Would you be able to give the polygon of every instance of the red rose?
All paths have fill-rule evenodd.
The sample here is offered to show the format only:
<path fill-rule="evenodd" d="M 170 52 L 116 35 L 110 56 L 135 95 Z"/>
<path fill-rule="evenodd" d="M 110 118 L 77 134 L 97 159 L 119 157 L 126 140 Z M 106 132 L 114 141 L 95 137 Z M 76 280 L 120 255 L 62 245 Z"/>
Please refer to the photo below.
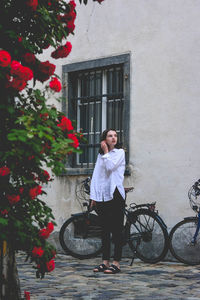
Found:
<path fill-rule="evenodd" d="M 42 194 L 42 187 L 39 185 L 35 187 L 30 189 L 29 194 L 32 199 L 32 200 L 36 198 L 38 195 Z"/>
<path fill-rule="evenodd" d="M 13 60 L 11 64 L 11 72 L 10 70 L 11 75 L 14 75 L 18 77 L 17 79 L 22 79 L 20 80 L 26 81 L 31 80 L 33 77 L 33 72 L 30 68 L 23 66 L 17 61 Z"/>
<path fill-rule="evenodd" d="M 75 148 L 78 148 L 79 144 L 79 142 L 77 138 L 74 134 L 68 134 L 68 138 L 74 141 L 72 142 L 74 143 L 69 143 L 71 144 L 73 144 L 71 145 Z"/>
<path fill-rule="evenodd" d="M 43 174 L 47 182 L 49 180 L 50 178 L 50 177 L 49 173 L 45 170 L 44 170 Z"/>
<path fill-rule="evenodd" d="M 30 68 L 23 66 L 21 66 L 20 69 L 20 73 L 18 75 L 20 79 L 27 81 L 32 79 L 33 77 L 33 72 Z"/>
<path fill-rule="evenodd" d="M 69 55 L 70 51 L 71 53 L 72 48 L 72 44 L 70 42 L 66 42 L 65 47 L 67 55 Z"/>
<path fill-rule="evenodd" d="M 5 176 L 10 174 L 10 169 L 8 167 L 4 166 L 5 167 L 1 167 L 0 170 L 0 176 Z"/>
<path fill-rule="evenodd" d="M 76 15 L 75 11 L 70 11 L 70 12 L 62 16 L 61 19 L 62 21 L 67 23 L 68 22 L 73 21 L 73 23 L 76 17 Z"/>
<path fill-rule="evenodd" d="M 3 215 L 3 216 L 8 214 L 8 211 L 5 209 L 1 211 L 1 215 Z"/>
<path fill-rule="evenodd" d="M 19 201 L 20 201 L 20 196 L 19 195 L 11 194 L 13 195 L 8 195 L 6 196 L 10 204 L 13 205 Z"/>
<path fill-rule="evenodd" d="M 72 125 L 72 124 L 71 120 L 64 116 L 63 116 L 60 123 L 56 125 L 59 127 L 64 131 L 64 130 L 68 130 L 69 131 L 74 129 Z"/>
<path fill-rule="evenodd" d="M 55 78 L 52 79 L 49 84 L 50 88 L 56 92 L 60 92 L 60 91 L 62 88 L 62 86 L 59 80 L 55 77 Z"/>
<path fill-rule="evenodd" d="M 46 262 L 47 271 L 50 272 L 54 270 L 55 266 L 55 262 L 53 259 L 48 262 Z"/>
<path fill-rule="evenodd" d="M 15 79 L 15 77 L 10 83 L 9 81 L 8 87 L 11 87 L 19 91 L 21 91 L 26 87 L 27 83 L 26 81 L 23 81 L 19 79 Z"/>
<path fill-rule="evenodd" d="M 36 60 L 36 58 L 34 54 L 32 53 L 25 53 L 24 57 L 24 61 L 28 64 L 34 64 Z"/>
<path fill-rule="evenodd" d="M 38 5 L 38 0 L 29 0 L 26 2 L 27 6 L 31 7 L 33 10 L 36 10 Z"/>
<path fill-rule="evenodd" d="M 55 71 L 56 66 L 53 64 L 49 63 L 49 61 L 45 61 L 45 62 L 40 63 L 38 69 L 39 73 L 37 75 L 38 81 L 39 79 L 42 83 L 43 82 L 49 79 L 49 77 L 53 75 Z"/>
<path fill-rule="evenodd" d="M 48 172 L 45 170 L 44 170 L 41 177 L 38 177 L 38 180 L 42 182 L 45 182 L 50 180 L 50 176 Z"/>
<path fill-rule="evenodd" d="M 10 65 L 11 61 L 11 57 L 9 53 L 7 51 L 1 50 L 0 51 L 0 66 L 4 67 L 8 67 L 6 66 Z"/>
<path fill-rule="evenodd" d="M 47 239 L 49 237 L 50 233 L 48 230 L 49 229 L 44 228 L 42 229 L 40 229 L 39 234 L 39 236 L 43 238 L 43 239 Z"/>
<path fill-rule="evenodd" d="M 24 294 L 25 300 L 30 300 L 30 292 L 26 291 L 24 291 Z"/>
<path fill-rule="evenodd" d="M 40 247 L 34 247 L 32 251 L 32 255 L 35 257 L 42 257 L 43 253 L 44 255 L 44 250 Z"/>
<path fill-rule="evenodd" d="M 22 42 L 22 37 L 19 36 L 18 38 L 18 42 Z"/>
<path fill-rule="evenodd" d="M 71 21 L 67 23 L 67 27 L 70 34 L 71 33 L 75 30 L 75 25 L 73 21 Z"/>
<path fill-rule="evenodd" d="M 51 57 L 55 59 L 62 58 L 64 58 L 66 54 L 66 50 L 64 46 L 61 46 L 59 47 L 54 51 L 51 53 Z"/>
<path fill-rule="evenodd" d="M 69 3 L 71 9 L 74 10 L 76 6 L 76 4 L 74 0 L 71 0 Z"/>
<path fill-rule="evenodd" d="M 11 75 L 17 75 L 18 76 L 21 72 L 20 68 L 21 68 L 22 65 L 17 61 L 13 60 L 11 63 L 11 72 L 10 70 Z"/>
<path fill-rule="evenodd" d="M 54 229 L 54 224 L 51 222 L 50 221 L 47 225 L 47 229 L 49 232 L 50 234 Z"/>
<path fill-rule="evenodd" d="M 49 115 L 48 113 L 42 113 L 44 114 L 40 114 L 40 118 L 45 121 L 48 119 Z"/>
<path fill-rule="evenodd" d="M 48 61 L 44 61 L 46 62 L 41 62 L 39 66 L 39 69 L 41 72 L 50 76 L 54 74 L 55 70 L 55 68 L 56 68 L 54 64 L 52 64 Z"/>
<path fill-rule="evenodd" d="M 72 44 L 69 42 L 68 42 L 63 46 L 61 46 L 56 49 L 56 50 L 51 53 L 51 56 L 55 59 L 67 57 L 70 53 L 72 49 Z"/>

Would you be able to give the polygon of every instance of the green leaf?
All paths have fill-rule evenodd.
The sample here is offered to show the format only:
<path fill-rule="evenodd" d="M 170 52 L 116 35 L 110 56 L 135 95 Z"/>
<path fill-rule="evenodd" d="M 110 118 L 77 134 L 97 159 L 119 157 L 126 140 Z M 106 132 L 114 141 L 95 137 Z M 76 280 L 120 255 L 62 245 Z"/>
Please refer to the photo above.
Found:
<path fill-rule="evenodd" d="M 8 225 L 8 219 L 2 218 L 0 216 L 0 224 L 4 225 Z"/>

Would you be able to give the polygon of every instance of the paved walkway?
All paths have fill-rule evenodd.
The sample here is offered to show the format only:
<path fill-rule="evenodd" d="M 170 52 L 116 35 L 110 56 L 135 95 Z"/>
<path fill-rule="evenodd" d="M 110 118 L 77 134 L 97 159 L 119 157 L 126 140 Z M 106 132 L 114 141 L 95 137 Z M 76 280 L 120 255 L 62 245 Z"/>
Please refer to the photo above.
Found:
<path fill-rule="evenodd" d="M 112 299 L 117 300 L 121 299 L 125 300 L 129 299 L 144 300 L 200 300 L 200 266 L 187 266 L 177 263 L 164 262 L 153 265 L 144 263 L 138 260 L 134 262 L 133 266 L 130 266 L 130 259 L 123 258 L 121 265 L 121 273 L 113 275 L 108 275 L 100 273 L 93 273 L 92 268 L 100 262 L 100 258 L 85 260 L 78 260 L 66 255 L 57 255 L 56 262 L 56 267 L 54 271 L 46 275 L 44 279 L 36 279 L 34 270 L 31 264 L 24 262 L 25 257 L 19 253 L 17 259 L 18 265 L 18 269 L 22 291 L 27 289 L 31 294 L 31 300 L 47 300 L 51 299 L 62 300 L 68 299 L 99 300 L 105 300 Z"/>

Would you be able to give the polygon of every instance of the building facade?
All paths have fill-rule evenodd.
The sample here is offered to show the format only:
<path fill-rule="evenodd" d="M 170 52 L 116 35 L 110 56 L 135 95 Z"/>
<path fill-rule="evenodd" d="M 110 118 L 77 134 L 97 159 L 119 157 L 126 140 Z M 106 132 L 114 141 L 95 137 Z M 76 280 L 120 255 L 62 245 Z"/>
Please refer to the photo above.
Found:
<path fill-rule="evenodd" d="M 190 207 L 187 195 L 188 190 L 195 180 L 200 178 L 200 159 L 199 152 L 200 146 L 199 105 L 200 86 L 199 82 L 200 74 L 200 24 L 199 20 L 200 2 L 196 0 L 106 0 L 100 5 L 90 0 L 87 6 L 77 3 L 77 14 L 75 34 L 69 38 L 72 44 L 72 52 L 66 59 L 57 61 L 57 72 L 63 80 L 63 100 L 59 107 L 70 118 L 76 120 L 78 130 L 82 128 L 88 144 L 82 145 L 83 154 L 72 157 L 66 167 L 66 174 L 56 178 L 46 190 L 49 204 L 52 208 L 57 222 L 57 232 L 63 223 L 72 213 L 80 211 L 80 206 L 75 193 L 76 186 L 85 178 L 91 175 L 98 150 L 100 133 L 106 128 L 116 128 L 121 141 L 126 149 L 126 159 L 127 166 L 125 176 L 124 186 L 135 186 L 134 192 L 128 194 L 127 202 L 143 203 L 156 201 L 156 206 L 169 229 L 185 216 L 194 214 Z"/>

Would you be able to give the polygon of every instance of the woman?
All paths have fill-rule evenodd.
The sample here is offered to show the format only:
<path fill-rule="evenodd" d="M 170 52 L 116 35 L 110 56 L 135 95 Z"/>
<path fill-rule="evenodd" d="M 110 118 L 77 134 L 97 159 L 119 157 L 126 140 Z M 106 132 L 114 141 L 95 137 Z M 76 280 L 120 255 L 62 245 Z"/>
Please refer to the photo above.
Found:
<path fill-rule="evenodd" d="M 122 248 L 123 240 L 122 233 L 124 216 L 125 196 L 123 185 L 125 166 L 125 154 L 123 149 L 119 147 L 116 129 L 106 129 L 101 136 L 101 144 L 95 167 L 93 174 L 90 188 L 91 192 L 90 191 L 91 206 L 94 206 L 100 218 L 102 227 L 102 243 L 103 253 L 102 257 L 103 261 L 100 265 L 94 268 L 93 272 L 103 272 L 106 274 L 114 274 L 120 272 L 120 262 L 122 254 Z M 114 243 L 114 252 L 113 263 L 109 265 L 110 255 L 110 235 L 112 232 L 112 239 Z"/>

